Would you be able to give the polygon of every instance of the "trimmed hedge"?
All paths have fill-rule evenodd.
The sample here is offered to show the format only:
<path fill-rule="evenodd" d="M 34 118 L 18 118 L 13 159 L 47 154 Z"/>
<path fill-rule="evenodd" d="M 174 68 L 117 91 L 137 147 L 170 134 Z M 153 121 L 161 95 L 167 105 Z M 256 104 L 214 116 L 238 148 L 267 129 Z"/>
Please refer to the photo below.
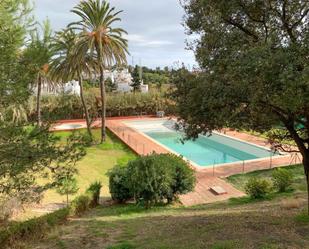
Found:
<path fill-rule="evenodd" d="M 66 221 L 69 215 L 69 208 L 64 208 L 37 218 L 30 219 L 26 221 L 13 224 L 0 231 L 0 242 L 1 248 L 11 248 L 13 244 L 17 241 L 28 239 L 39 239 L 43 237 L 51 228 L 57 225 L 62 224 Z"/>

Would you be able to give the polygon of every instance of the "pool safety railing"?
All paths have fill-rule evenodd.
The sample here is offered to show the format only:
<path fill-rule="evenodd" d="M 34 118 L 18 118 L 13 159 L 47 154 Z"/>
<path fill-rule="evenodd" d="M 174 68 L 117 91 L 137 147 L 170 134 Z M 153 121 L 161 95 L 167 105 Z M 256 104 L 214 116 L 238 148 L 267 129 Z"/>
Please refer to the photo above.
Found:
<path fill-rule="evenodd" d="M 296 165 L 302 163 L 302 156 L 298 153 L 292 153 L 280 156 L 275 156 L 272 154 L 267 158 L 260 158 L 262 159 L 244 161 L 220 165 L 216 165 L 216 162 L 213 163 L 212 167 L 205 168 L 203 171 L 210 176 L 219 177 L 224 177 L 236 174 L 248 173 L 253 171 L 260 170 L 271 169 L 276 167 Z"/>
<path fill-rule="evenodd" d="M 132 131 L 129 130 L 125 127 L 124 127 L 117 125 L 109 125 L 108 128 L 116 135 L 128 146 L 139 155 L 148 155 L 153 153 L 154 151 L 147 147 L 146 144 L 139 141 L 135 138 L 132 135 Z"/>

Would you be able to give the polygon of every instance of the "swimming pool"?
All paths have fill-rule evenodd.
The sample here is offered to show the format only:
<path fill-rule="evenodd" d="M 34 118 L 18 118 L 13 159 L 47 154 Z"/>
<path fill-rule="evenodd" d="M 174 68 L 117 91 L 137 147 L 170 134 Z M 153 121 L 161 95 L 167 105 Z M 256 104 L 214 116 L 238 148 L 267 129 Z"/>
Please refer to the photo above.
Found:
<path fill-rule="evenodd" d="M 171 120 L 156 120 L 154 121 L 131 121 L 125 122 L 127 125 L 142 133 L 163 146 L 172 152 L 183 156 L 187 159 L 198 165 L 198 166 L 207 167 L 214 165 L 238 162 L 269 157 L 275 155 L 274 153 L 264 147 L 256 146 L 252 144 L 220 134 L 214 133 L 210 136 L 205 136 L 201 135 L 195 140 L 186 141 L 182 143 L 181 139 L 184 135 L 180 132 L 178 132 L 173 129 L 175 123 Z"/>

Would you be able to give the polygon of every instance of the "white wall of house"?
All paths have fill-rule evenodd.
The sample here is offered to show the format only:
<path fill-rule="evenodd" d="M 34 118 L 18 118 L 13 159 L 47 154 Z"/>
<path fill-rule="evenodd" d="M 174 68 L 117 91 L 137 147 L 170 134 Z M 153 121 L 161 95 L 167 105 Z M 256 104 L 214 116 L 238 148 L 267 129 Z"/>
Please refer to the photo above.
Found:
<path fill-rule="evenodd" d="M 41 92 L 42 96 L 47 95 L 57 95 L 66 94 L 79 95 L 80 93 L 80 87 L 78 83 L 78 81 L 72 80 L 62 85 L 62 84 L 57 85 L 53 86 L 49 86 L 45 84 L 42 85 Z M 37 86 L 35 86 L 32 90 L 34 95 L 36 95 L 37 91 Z"/>
<path fill-rule="evenodd" d="M 140 87 L 142 93 L 148 93 L 149 89 L 149 86 L 145 84 L 142 84 Z"/>
<path fill-rule="evenodd" d="M 76 95 L 80 95 L 80 87 L 78 81 L 72 80 L 74 81 L 67 82 L 69 83 L 64 84 L 64 93 L 69 94 Z"/>
<path fill-rule="evenodd" d="M 125 92 L 125 93 L 133 91 L 133 87 L 129 86 L 131 85 L 127 83 L 117 83 L 117 91 L 120 92 Z"/>

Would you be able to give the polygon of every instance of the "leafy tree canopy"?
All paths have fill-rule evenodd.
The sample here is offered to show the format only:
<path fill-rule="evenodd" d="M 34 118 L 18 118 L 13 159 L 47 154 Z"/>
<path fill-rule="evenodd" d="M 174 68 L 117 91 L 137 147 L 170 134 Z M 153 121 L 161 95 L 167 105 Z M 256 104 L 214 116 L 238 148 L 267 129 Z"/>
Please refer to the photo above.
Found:
<path fill-rule="evenodd" d="M 180 69 L 175 81 L 177 88 L 174 96 L 178 104 L 180 121 L 189 137 L 196 137 L 199 132 L 207 132 L 225 127 L 251 129 L 259 131 L 268 131 L 272 128 L 277 128 L 274 132 L 270 132 L 269 136 L 275 146 L 288 150 L 292 149 L 282 145 L 282 141 L 286 139 L 292 139 L 296 144 L 303 157 L 306 176 L 309 182 L 309 67 L 308 62 L 309 14 L 309 1 L 290 1 L 286 0 L 256 1 L 234 0 L 230 1 L 218 0 L 187 0 L 182 2 L 186 12 L 185 21 L 189 33 L 197 34 L 198 38 L 194 43 L 190 44 L 196 55 L 197 60 L 200 66 L 200 72 L 190 73 L 184 69 Z"/>
<path fill-rule="evenodd" d="M 25 55 L 31 50 L 33 43 L 30 44 L 30 48 L 28 50 L 25 39 L 30 33 L 27 27 L 31 27 L 32 21 L 30 17 L 31 11 L 27 0 L 4 0 L 0 2 L 0 197 L 4 195 L 17 197 L 23 202 L 39 200 L 44 190 L 52 187 L 60 181 L 63 175 L 71 175 L 76 173 L 75 164 L 85 153 L 84 146 L 84 138 L 79 135 L 72 135 L 65 141 L 61 141 L 53 134 L 49 132 L 49 126 L 38 127 L 34 127 L 23 114 L 23 106 L 29 98 L 29 85 L 34 79 L 34 73 L 31 72 L 32 65 L 38 65 L 41 60 L 40 53 L 30 53 L 28 57 Z M 30 60 L 24 59 L 30 57 L 30 55 L 36 55 Z"/>
<path fill-rule="evenodd" d="M 27 86 L 29 79 L 27 74 L 20 63 L 20 57 L 22 49 L 27 32 L 27 28 L 30 28 L 33 20 L 30 16 L 31 8 L 27 0 L 2 0 L 0 3 L 0 118 L 3 113 L 3 108 L 8 108 L 12 103 L 19 104 L 26 99 L 28 95 Z"/>

